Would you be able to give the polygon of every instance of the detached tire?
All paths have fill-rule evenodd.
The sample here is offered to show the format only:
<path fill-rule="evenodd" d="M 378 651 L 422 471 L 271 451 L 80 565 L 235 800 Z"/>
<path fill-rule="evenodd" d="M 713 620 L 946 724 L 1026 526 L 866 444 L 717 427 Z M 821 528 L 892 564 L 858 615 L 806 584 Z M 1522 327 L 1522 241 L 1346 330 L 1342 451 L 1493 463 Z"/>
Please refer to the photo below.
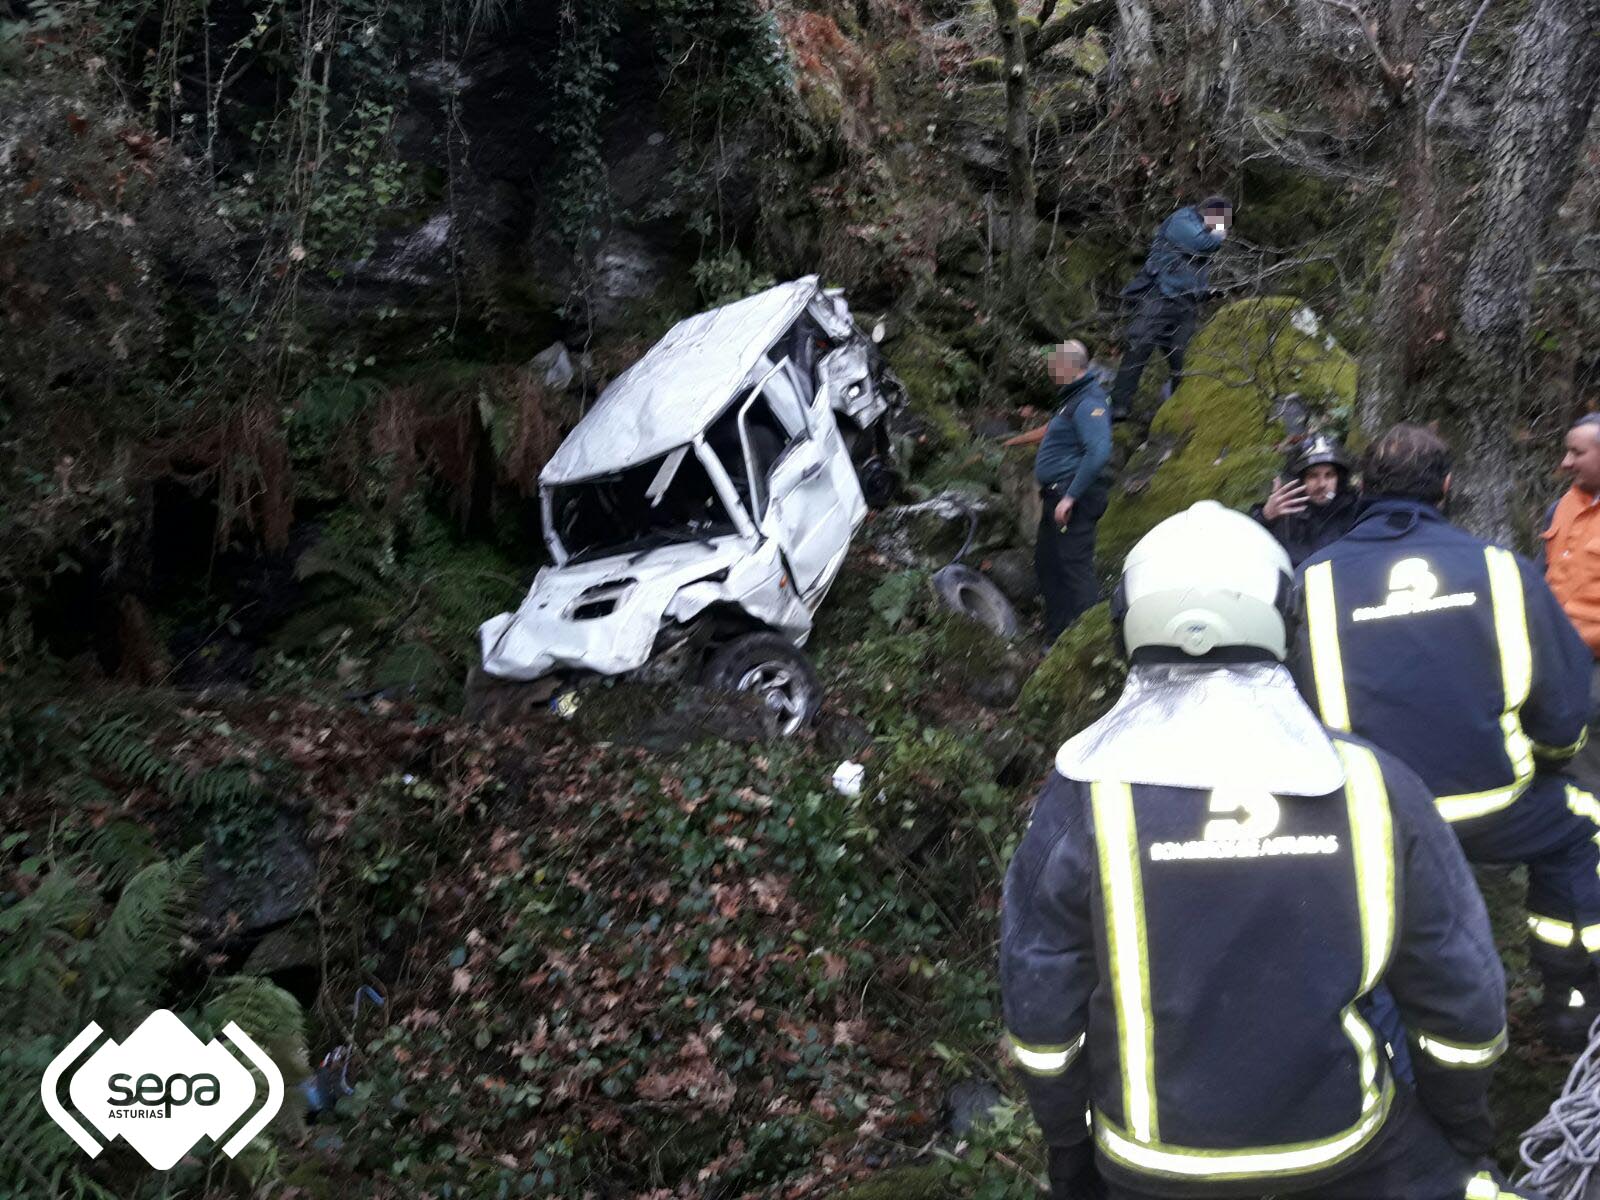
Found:
<path fill-rule="evenodd" d="M 932 575 L 932 583 L 941 602 L 948 608 L 977 622 L 1001 638 L 1012 641 L 1020 632 L 1020 623 L 1012 604 L 994 583 L 978 572 L 961 564 L 950 564 Z"/>
<path fill-rule="evenodd" d="M 703 677 L 704 684 L 714 689 L 753 694 L 760 700 L 765 710 L 775 721 L 777 734 L 790 737 L 815 719 L 821 705 L 822 688 L 809 661 L 800 649 L 779 634 L 763 632 L 741 636 L 719 649 L 708 662 Z"/>

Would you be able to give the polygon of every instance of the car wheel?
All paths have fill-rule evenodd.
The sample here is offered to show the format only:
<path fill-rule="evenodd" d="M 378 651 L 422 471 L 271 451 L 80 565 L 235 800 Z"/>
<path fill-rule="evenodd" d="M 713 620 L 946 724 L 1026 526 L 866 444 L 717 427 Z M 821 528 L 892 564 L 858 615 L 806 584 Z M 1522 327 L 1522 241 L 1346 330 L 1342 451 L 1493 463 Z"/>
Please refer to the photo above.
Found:
<path fill-rule="evenodd" d="M 948 608 L 978 622 L 1000 637 L 1010 640 L 1018 636 L 1020 624 L 1012 604 L 993 582 L 975 570 L 961 564 L 951 564 L 936 572 L 932 578 L 932 583 L 941 602 Z"/>
<path fill-rule="evenodd" d="M 755 694 L 772 717 L 781 736 L 791 736 L 813 720 L 820 708 L 822 689 L 813 669 L 804 654 L 784 637 L 773 633 L 755 633 L 736 638 L 713 654 L 704 672 L 704 682 L 712 688 Z"/>
<path fill-rule="evenodd" d="M 858 468 L 858 478 L 866 504 L 873 509 L 881 509 L 890 504 L 899 490 L 900 482 L 899 474 L 888 460 L 880 455 L 869 459 Z"/>

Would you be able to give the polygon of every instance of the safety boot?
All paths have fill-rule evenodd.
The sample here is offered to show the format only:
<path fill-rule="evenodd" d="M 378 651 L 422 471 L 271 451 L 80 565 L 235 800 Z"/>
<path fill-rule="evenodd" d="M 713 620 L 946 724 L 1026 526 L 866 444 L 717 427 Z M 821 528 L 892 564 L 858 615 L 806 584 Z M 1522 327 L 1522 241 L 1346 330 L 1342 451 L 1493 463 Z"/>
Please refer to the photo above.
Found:
<path fill-rule="evenodd" d="M 1569 989 L 1565 999 L 1558 994 L 1559 989 L 1547 986 L 1547 994 L 1538 1011 L 1543 1040 L 1550 1048 L 1563 1053 L 1579 1053 L 1589 1045 L 1596 1020 L 1600 1018 L 1600 1003 L 1587 997 L 1584 992 L 1576 988 Z"/>

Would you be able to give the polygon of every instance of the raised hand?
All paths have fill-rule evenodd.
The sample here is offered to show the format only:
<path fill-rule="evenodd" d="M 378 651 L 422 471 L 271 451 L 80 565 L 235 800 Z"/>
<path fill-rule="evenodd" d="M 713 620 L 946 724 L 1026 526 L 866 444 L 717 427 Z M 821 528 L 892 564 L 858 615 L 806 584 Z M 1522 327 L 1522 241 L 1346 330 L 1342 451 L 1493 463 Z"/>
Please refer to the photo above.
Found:
<path fill-rule="evenodd" d="M 1284 481 L 1275 477 L 1273 489 L 1263 507 L 1263 513 L 1267 520 L 1275 520 L 1283 516 L 1296 515 L 1304 511 L 1309 503 L 1305 487 L 1297 480 Z"/>

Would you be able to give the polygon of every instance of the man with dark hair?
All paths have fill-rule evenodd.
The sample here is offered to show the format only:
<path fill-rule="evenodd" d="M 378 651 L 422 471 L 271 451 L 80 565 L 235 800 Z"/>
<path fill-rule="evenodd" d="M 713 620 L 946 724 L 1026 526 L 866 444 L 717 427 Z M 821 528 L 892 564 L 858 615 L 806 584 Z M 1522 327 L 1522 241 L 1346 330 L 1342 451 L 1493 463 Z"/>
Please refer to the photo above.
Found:
<path fill-rule="evenodd" d="M 1568 782 L 1560 768 L 1581 746 L 1587 725 L 1590 655 L 1533 564 L 1449 524 L 1440 511 L 1450 488 L 1450 451 L 1439 435 L 1418 425 L 1398 425 L 1371 447 L 1363 466 L 1364 509 L 1347 536 L 1311 556 L 1297 572 L 1305 612 L 1292 661 L 1301 690 L 1331 729 L 1364 737 L 1406 762 L 1428 785 L 1440 815 L 1451 824 L 1470 861 L 1527 865 L 1530 950 L 1546 986 L 1542 1016 L 1547 1041 L 1564 1048 L 1581 1047 L 1600 1008 L 1600 976 L 1593 956 L 1600 952 L 1600 803 Z"/>
<path fill-rule="evenodd" d="M 1317 551 L 1341 537 L 1351 529 L 1359 509 L 1359 497 L 1350 485 L 1350 462 L 1338 437 L 1320 432 L 1301 441 L 1288 455 L 1284 477 L 1277 480 L 1266 502 L 1250 512 L 1283 545 L 1295 567 Z"/>
<path fill-rule="evenodd" d="M 1122 290 L 1123 299 L 1135 307 L 1126 331 L 1124 357 L 1110 394 L 1112 416 L 1116 421 L 1128 418 L 1141 377 L 1154 350 L 1161 349 L 1166 357 L 1174 386 L 1182 369 L 1186 347 L 1195 329 L 1199 304 L 1209 290 L 1209 261 L 1227 237 L 1234 216 L 1230 200 L 1215 194 L 1198 205 L 1181 208 L 1164 221 L 1156 233 L 1141 272 Z"/>

